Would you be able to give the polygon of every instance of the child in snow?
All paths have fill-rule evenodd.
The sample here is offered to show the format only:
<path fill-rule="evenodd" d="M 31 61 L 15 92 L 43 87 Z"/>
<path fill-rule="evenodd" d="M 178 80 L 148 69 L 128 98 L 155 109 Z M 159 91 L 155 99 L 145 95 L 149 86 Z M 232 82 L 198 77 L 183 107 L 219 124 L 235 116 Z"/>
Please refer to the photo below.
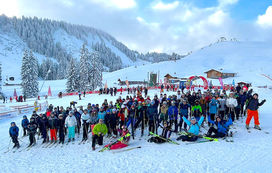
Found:
<path fill-rule="evenodd" d="M 163 140 L 162 138 L 168 139 L 170 138 L 172 131 L 170 125 L 167 121 L 164 121 L 163 126 L 160 125 L 158 126 L 162 128 L 162 132 L 160 136 L 163 137 L 161 138 L 160 138 L 156 136 L 157 137 L 151 137 L 149 140 L 148 138 L 148 142 L 151 142 L 158 143 L 158 144 L 166 142 L 166 140 Z"/>
<path fill-rule="evenodd" d="M 209 137 L 217 138 L 224 137 L 226 136 L 228 132 L 228 128 L 232 123 L 232 119 L 229 117 L 228 121 L 226 121 L 222 120 L 220 116 L 218 116 L 216 117 L 216 121 L 212 121 L 209 115 L 208 119 L 209 123 L 210 123 L 216 126 L 218 128 L 214 128 L 213 126 L 209 128 L 208 132 L 206 136 Z M 211 134 L 214 133 L 214 135 Z"/>
<path fill-rule="evenodd" d="M 36 123 L 34 118 L 30 118 L 30 122 L 27 127 L 28 132 L 29 136 L 29 139 L 30 143 L 28 147 L 30 147 L 33 143 L 35 146 L 36 142 L 35 135 L 37 131 L 37 127 L 38 127 Z"/>
<path fill-rule="evenodd" d="M 28 121 L 27 116 L 24 115 L 23 118 L 21 125 L 22 125 L 23 131 L 23 136 L 26 136 L 27 128 L 27 127 L 29 123 L 29 119 Z"/>
<path fill-rule="evenodd" d="M 15 122 L 11 122 L 11 127 L 9 129 L 9 134 L 12 139 L 12 141 L 14 144 L 13 148 L 17 147 L 18 149 L 20 146 L 18 141 L 19 129 L 16 125 Z"/>
<path fill-rule="evenodd" d="M 254 124 L 255 124 L 254 128 L 260 130 L 262 129 L 258 126 L 260 125 L 259 120 L 258 110 L 259 106 L 261 106 L 266 102 L 265 98 L 260 104 L 258 99 L 258 95 L 256 92 L 249 100 L 249 101 L 246 107 L 247 111 L 246 128 L 249 129 L 249 125 L 252 118 L 253 116 L 254 118 Z"/>
<path fill-rule="evenodd" d="M 185 122 L 189 127 L 188 133 L 191 135 L 181 135 L 181 136 L 177 138 L 177 140 L 188 141 L 196 141 L 198 139 L 199 131 L 201 125 L 204 120 L 204 116 L 201 116 L 200 121 L 199 119 L 198 123 L 195 117 L 192 117 L 190 121 L 183 116 L 184 117 L 182 117 Z"/>
<path fill-rule="evenodd" d="M 75 126 L 77 125 L 77 121 L 74 115 L 72 114 L 75 114 L 71 111 L 70 110 L 69 115 L 65 120 L 65 125 L 67 129 L 68 127 L 68 139 L 69 137 L 68 141 L 69 143 L 72 139 L 74 142 L 75 134 Z"/>

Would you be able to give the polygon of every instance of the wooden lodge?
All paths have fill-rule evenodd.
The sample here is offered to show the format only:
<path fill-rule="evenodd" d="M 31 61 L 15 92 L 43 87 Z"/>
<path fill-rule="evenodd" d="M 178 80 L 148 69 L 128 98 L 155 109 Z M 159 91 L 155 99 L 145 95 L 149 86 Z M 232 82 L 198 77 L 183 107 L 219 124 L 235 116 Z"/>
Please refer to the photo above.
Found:
<path fill-rule="evenodd" d="M 236 76 L 236 73 L 223 71 L 224 70 L 216 70 L 212 69 L 204 73 L 208 74 L 207 75 L 207 78 L 216 79 L 221 78 L 219 77 L 223 78 L 234 77 Z"/>

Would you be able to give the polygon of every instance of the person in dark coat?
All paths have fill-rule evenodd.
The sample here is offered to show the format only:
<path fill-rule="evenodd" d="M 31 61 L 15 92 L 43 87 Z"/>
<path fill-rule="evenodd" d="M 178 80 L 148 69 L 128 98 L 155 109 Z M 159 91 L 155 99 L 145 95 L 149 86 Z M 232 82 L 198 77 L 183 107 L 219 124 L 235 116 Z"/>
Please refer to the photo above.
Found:
<path fill-rule="evenodd" d="M 27 132 L 27 127 L 29 123 L 29 119 L 28 121 L 27 116 L 24 115 L 23 118 L 21 125 L 22 125 L 23 131 L 23 136 L 26 136 Z"/>
<path fill-rule="evenodd" d="M 18 148 L 20 147 L 18 139 L 19 133 L 19 129 L 16 125 L 15 122 L 11 122 L 11 127 L 9 129 L 9 134 L 12 139 L 12 141 L 14 144 L 13 148 L 17 147 Z"/>
<path fill-rule="evenodd" d="M 65 120 L 63 115 L 61 114 L 59 114 L 58 119 L 58 127 L 59 139 L 59 143 L 60 143 L 64 144 L 65 136 Z"/>
<path fill-rule="evenodd" d="M 36 142 L 35 135 L 37 131 L 37 127 L 38 127 L 36 123 L 34 118 L 30 118 L 30 122 L 27 127 L 28 132 L 29 136 L 30 143 L 28 147 L 32 146 L 34 144 L 35 146 Z"/>
<path fill-rule="evenodd" d="M 47 142 L 49 140 L 48 136 L 47 131 L 49 128 L 49 123 L 47 118 L 45 114 L 44 114 L 40 120 L 39 121 L 39 125 L 38 123 L 40 131 L 41 134 L 43 139 L 43 143 Z"/>

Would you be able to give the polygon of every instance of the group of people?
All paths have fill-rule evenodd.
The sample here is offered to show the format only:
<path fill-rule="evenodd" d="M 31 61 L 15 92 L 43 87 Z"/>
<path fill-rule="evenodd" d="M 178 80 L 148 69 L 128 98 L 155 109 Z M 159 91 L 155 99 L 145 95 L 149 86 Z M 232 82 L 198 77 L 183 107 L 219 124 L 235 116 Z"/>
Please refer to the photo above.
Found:
<path fill-rule="evenodd" d="M 94 150 L 97 141 L 99 145 L 103 145 L 103 136 L 111 136 L 115 138 L 126 135 L 130 129 L 133 140 L 136 130 L 140 130 L 142 137 L 147 126 L 149 131 L 158 135 L 158 128 L 162 128 L 161 138 L 153 137 L 148 141 L 161 143 L 170 138 L 171 133 L 186 132 L 186 134 L 179 136 L 176 140 L 189 141 L 194 141 L 198 139 L 200 128 L 208 124 L 209 128 L 206 136 L 213 137 L 222 137 L 226 136 L 230 125 L 241 117 L 247 115 L 246 128 L 249 128 L 250 120 L 254 117 L 255 128 L 260 130 L 259 122 L 258 109 L 265 101 L 259 102 L 257 93 L 252 95 L 252 90 L 236 90 L 228 94 L 225 90 L 213 90 L 202 91 L 184 93 L 180 91 L 173 95 L 162 93 L 158 96 L 156 95 L 152 98 L 146 95 L 145 98 L 140 90 L 137 91 L 137 95 L 132 96 L 120 97 L 114 102 L 105 100 L 101 105 L 89 103 L 84 110 L 82 105 L 76 108 L 74 103 L 65 109 L 61 106 L 54 107 L 50 104 L 47 110 L 44 114 L 38 114 L 34 111 L 29 122 L 25 115 L 22 121 L 22 126 L 25 136 L 28 131 L 30 143 L 29 146 L 35 144 L 35 134 L 41 135 L 43 139 L 43 143 L 48 142 L 55 142 L 64 143 L 66 134 L 68 134 L 68 142 L 75 140 L 75 133 L 82 134 L 82 141 L 88 140 L 89 133 L 92 133 L 92 146 Z M 10 135 L 14 143 L 14 147 L 19 147 L 18 137 L 19 129 L 13 121 L 10 128 Z M 129 138 L 120 143 L 127 145 Z"/>

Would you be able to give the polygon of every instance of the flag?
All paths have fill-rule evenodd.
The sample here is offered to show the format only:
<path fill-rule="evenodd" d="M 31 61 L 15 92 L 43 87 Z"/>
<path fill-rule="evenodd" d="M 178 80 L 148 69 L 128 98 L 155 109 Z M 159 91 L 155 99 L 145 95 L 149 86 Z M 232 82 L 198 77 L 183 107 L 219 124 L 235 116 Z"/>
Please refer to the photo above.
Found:
<path fill-rule="evenodd" d="M 17 93 L 15 88 L 14 91 L 14 95 L 12 96 L 17 97 Z"/>
<path fill-rule="evenodd" d="M 219 80 L 221 87 L 222 90 L 223 88 L 223 82 L 221 77 L 220 76 Z"/>
<path fill-rule="evenodd" d="M 128 89 L 129 87 L 129 83 L 127 79 L 125 82 L 127 86 Z"/>
<path fill-rule="evenodd" d="M 50 85 L 48 91 L 48 96 L 52 96 Z"/>
<path fill-rule="evenodd" d="M 107 83 L 107 82 L 106 80 L 104 87 L 106 90 L 108 88 Z"/>

